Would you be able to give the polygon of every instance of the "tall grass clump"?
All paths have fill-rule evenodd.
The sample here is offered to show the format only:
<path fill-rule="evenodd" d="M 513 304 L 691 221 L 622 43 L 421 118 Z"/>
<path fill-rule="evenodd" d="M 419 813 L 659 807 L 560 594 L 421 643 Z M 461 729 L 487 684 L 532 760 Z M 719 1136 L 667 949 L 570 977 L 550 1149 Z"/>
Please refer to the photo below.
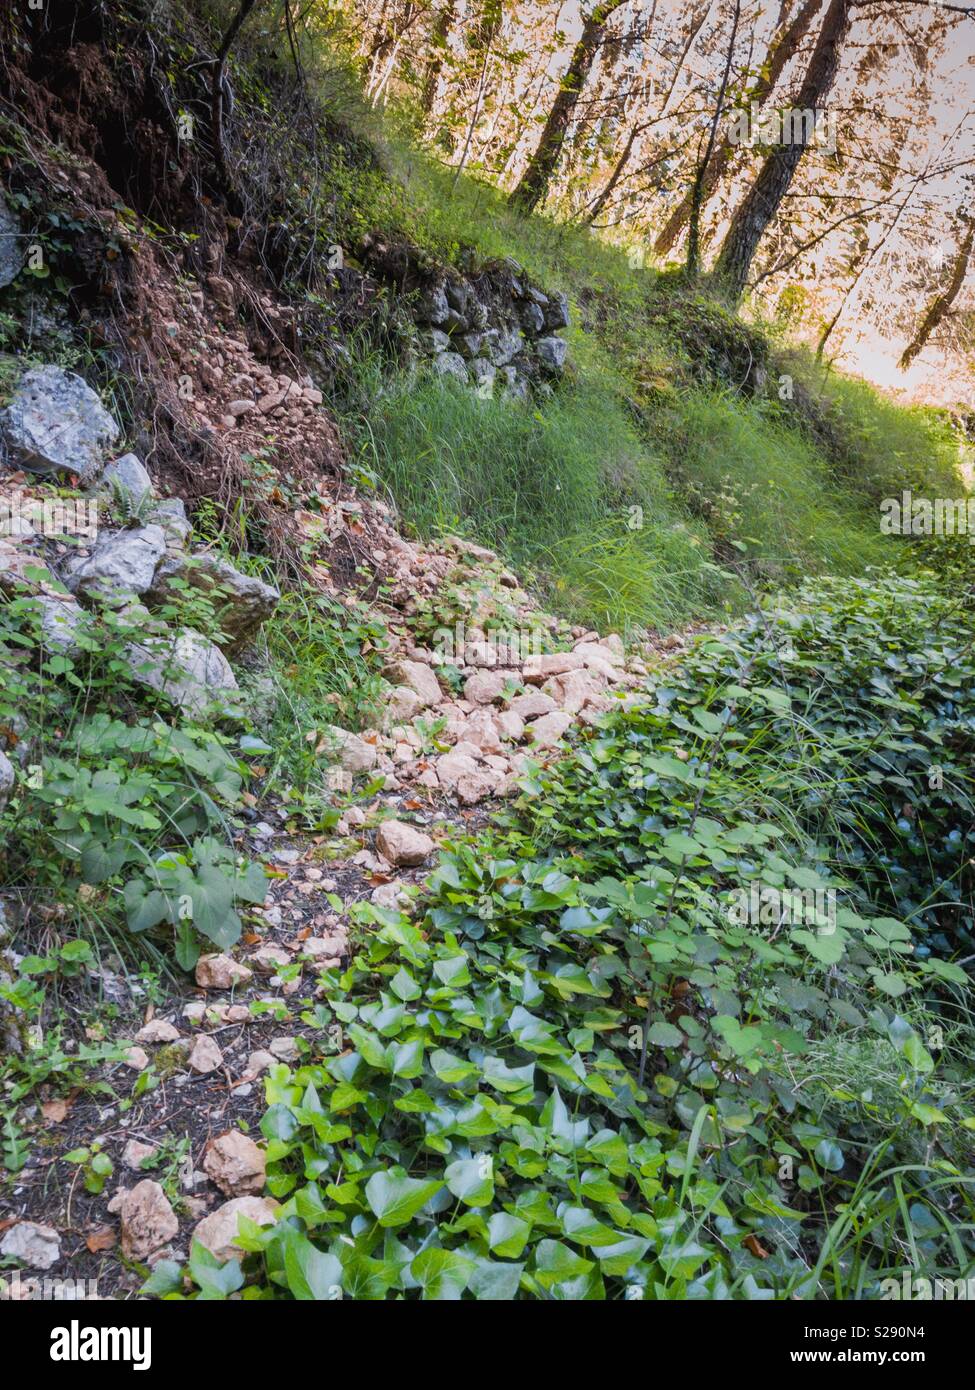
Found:
<path fill-rule="evenodd" d="M 880 565 L 891 559 L 877 520 L 860 498 L 850 494 L 833 478 L 828 462 L 812 442 L 774 417 L 768 409 L 731 394 L 700 389 L 682 393 L 676 406 L 655 416 L 649 427 L 665 458 L 673 482 L 705 522 L 718 548 L 733 546 L 753 563 L 757 576 L 769 582 L 782 582 L 811 572 L 858 573 L 867 565 Z"/>
<path fill-rule="evenodd" d="M 648 453 L 616 397 L 587 383 L 566 387 L 544 402 L 533 406 L 503 399 L 483 400 L 462 387 L 421 376 L 395 380 L 364 413 L 348 421 L 358 445 L 360 466 L 391 491 L 405 520 L 426 537 L 459 529 L 475 534 L 533 575 L 556 607 L 576 622 L 668 627 L 712 608 L 718 597 L 706 532 L 692 520 L 671 492 L 656 460 Z"/>
<path fill-rule="evenodd" d="M 822 368 L 807 351 L 790 352 L 788 365 L 813 405 L 812 428 L 822 451 L 828 456 L 837 479 L 875 513 L 883 498 L 898 497 L 905 488 L 927 497 L 957 497 L 964 489 L 958 472 L 961 459 L 958 440 L 945 413 L 927 407 L 901 405 L 865 381 Z"/>

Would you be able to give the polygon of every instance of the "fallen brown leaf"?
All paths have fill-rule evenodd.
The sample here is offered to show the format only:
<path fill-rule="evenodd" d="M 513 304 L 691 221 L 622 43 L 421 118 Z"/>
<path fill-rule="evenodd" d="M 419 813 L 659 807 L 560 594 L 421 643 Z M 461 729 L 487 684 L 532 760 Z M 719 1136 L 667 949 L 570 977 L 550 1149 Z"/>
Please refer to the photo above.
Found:
<path fill-rule="evenodd" d="M 98 1253 L 113 1248 L 117 1240 L 116 1230 L 107 1224 L 93 1229 L 86 1237 L 86 1245 L 91 1253 Z"/>

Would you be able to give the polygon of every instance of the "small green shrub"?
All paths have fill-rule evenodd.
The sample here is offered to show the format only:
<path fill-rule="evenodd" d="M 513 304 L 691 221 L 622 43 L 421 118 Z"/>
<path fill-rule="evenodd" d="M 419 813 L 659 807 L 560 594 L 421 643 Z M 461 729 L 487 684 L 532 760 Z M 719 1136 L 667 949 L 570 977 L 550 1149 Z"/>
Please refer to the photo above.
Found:
<path fill-rule="evenodd" d="M 238 861 L 226 844 L 226 817 L 238 807 L 248 769 L 229 751 L 231 736 L 173 714 L 167 702 L 135 681 L 126 649 L 146 636 L 146 619 L 103 608 L 76 635 L 74 652 L 46 648 L 36 603 L 27 593 L 0 606 L 0 663 L 6 675 L 0 695 L 0 726 L 7 742 L 24 748 L 27 756 L 10 802 L 0 818 L 0 870 L 6 883 L 51 895 L 54 900 L 97 905 L 110 927 L 124 920 L 129 932 L 142 933 L 168 922 L 174 932 L 179 964 L 192 968 L 204 937 L 224 949 L 237 939 L 241 926 L 235 903 L 264 901 L 267 883 L 261 866 Z M 188 596 L 179 600 L 180 611 L 210 602 Z"/>

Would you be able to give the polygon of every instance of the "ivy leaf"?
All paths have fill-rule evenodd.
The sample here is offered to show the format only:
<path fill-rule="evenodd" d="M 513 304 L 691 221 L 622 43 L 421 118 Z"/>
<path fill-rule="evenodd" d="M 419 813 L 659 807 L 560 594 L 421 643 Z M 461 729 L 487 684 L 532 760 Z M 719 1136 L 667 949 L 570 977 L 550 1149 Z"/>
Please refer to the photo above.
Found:
<path fill-rule="evenodd" d="M 489 1205 L 494 1196 L 494 1183 L 491 1159 L 486 1156 L 452 1162 L 445 1170 L 445 1179 L 450 1192 L 467 1206 L 475 1207 Z"/>
<path fill-rule="evenodd" d="M 189 1272 L 201 1289 L 200 1297 L 204 1300 L 223 1300 L 243 1286 L 244 1278 L 239 1261 L 234 1258 L 223 1264 L 197 1240 L 193 1240 L 190 1253 Z"/>
<path fill-rule="evenodd" d="M 443 1186 L 443 1181 L 411 1179 L 401 1167 L 378 1172 L 370 1178 L 365 1188 L 365 1195 L 371 1209 L 383 1228 L 396 1228 L 407 1224 Z"/>
<path fill-rule="evenodd" d="M 423 1251 L 414 1258 L 410 1267 L 411 1274 L 423 1291 L 424 1300 L 455 1301 L 460 1299 L 475 1269 L 474 1262 L 455 1251 L 434 1247 Z"/>
<path fill-rule="evenodd" d="M 304 1235 L 297 1231 L 290 1231 L 286 1239 L 284 1257 L 285 1272 L 290 1290 L 296 1299 L 302 1301 L 326 1301 L 336 1299 L 341 1291 L 343 1271 L 342 1266 L 336 1257 L 318 1250 Z"/>
<path fill-rule="evenodd" d="M 521 1277 L 525 1267 L 522 1263 L 502 1263 L 485 1259 L 478 1262 L 477 1267 L 469 1281 L 469 1287 L 475 1298 L 480 1301 L 513 1301 L 518 1293 Z"/>
<path fill-rule="evenodd" d="M 816 1159 L 820 1166 L 831 1172 L 838 1173 L 844 1168 L 845 1159 L 842 1149 L 834 1140 L 823 1139 L 817 1145 L 814 1151 Z"/>
<path fill-rule="evenodd" d="M 523 1252 L 532 1228 L 529 1222 L 507 1212 L 495 1212 L 488 1221 L 488 1247 L 495 1253 L 504 1257 L 516 1258 Z"/>
<path fill-rule="evenodd" d="M 142 1285 L 140 1292 L 146 1296 L 164 1297 L 169 1294 L 179 1292 L 182 1288 L 182 1268 L 178 1262 L 172 1260 L 164 1259 L 157 1262 L 153 1268 L 152 1272 Z"/>

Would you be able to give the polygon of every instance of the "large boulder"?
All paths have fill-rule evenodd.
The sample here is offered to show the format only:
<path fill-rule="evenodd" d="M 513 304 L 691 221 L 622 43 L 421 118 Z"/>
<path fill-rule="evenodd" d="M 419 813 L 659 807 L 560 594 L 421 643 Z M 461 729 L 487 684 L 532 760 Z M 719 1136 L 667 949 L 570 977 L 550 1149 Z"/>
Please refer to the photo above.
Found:
<path fill-rule="evenodd" d="M 460 354 L 449 351 L 445 351 L 432 359 L 430 365 L 434 373 L 440 376 L 451 376 L 463 383 L 468 383 L 468 370 L 463 358 Z"/>
<path fill-rule="evenodd" d="M 451 309 L 447 296 L 442 286 L 435 285 L 427 290 L 421 298 L 417 308 L 417 317 L 418 321 L 440 326 L 447 322 L 450 315 Z"/>
<path fill-rule="evenodd" d="M 108 601 L 145 594 L 152 584 L 157 567 L 166 552 L 166 536 L 160 525 L 151 525 L 101 534 L 90 556 L 72 561 L 67 568 L 65 583 L 70 591 L 90 600 Z"/>
<path fill-rule="evenodd" d="M 543 309 L 537 304 L 530 301 L 522 306 L 520 317 L 522 325 L 526 333 L 537 336 L 544 329 L 545 323 Z"/>
<path fill-rule="evenodd" d="M 548 301 L 545 307 L 545 327 L 551 332 L 568 327 L 570 323 L 570 317 L 569 302 L 567 296 L 561 292 L 556 292 Z"/>
<path fill-rule="evenodd" d="M 0 196 L 0 288 L 7 286 L 16 278 L 23 266 L 23 256 L 20 244 L 21 233 L 19 223 L 4 199 Z"/>
<path fill-rule="evenodd" d="M 134 679 L 165 695 L 189 717 L 201 718 L 213 711 L 215 705 L 226 704 L 225 697 L 239 690 L 237 682 L 229 663 L 216 645 L 191 629 L 182 629 L 173 635 L 146 638 L 143 642 L 130 644 L 125 651 Z"/>
<path fill-rule="evenodd" d="M 512 330 L 489 329 L 484 335 L 484 346 L 493 365 L 500 367 L 510 363 L 513 358 L 520 353 L 525 344 L 521 334 Z"/>
<path fill-rule="evenodd" d="M 102 469 L 104 453 L 119 437 L 119 426 L 82 378 L 55 365 L 46 365 L 26 371 L 18 383 L 9 406 L 0 413 L 0 432 L 8 459 L 12 464 L 40 474 L 75 473 L 84 485 L 94 482 Z"/>
<path fill-rule="evenodd" d="M 178 549 L 185 545 L 192 531 L 192 525 L 187 516 L 184 501 L 179 498 L 166 498 L 156 503 L 148 519 L 162 527 L 166 535 L 167 544 Z"/>
<path fill-rule="evenodd" d="M 259 579 L 242 573 L 226 559 L 210 551 L 191 553 L 171 550 L 155 572 L 155 578 L 147 597 L 149 604 L 163 604 L 178 592 L 172 587 L 174 579 L 211 598 L 214 605 L 216 622 L 221 635 L 219 644 L 228 649 L 236 649 L 253 639 L 262 624 L 273 612 L 280 599 L 279 589 Z"/>

